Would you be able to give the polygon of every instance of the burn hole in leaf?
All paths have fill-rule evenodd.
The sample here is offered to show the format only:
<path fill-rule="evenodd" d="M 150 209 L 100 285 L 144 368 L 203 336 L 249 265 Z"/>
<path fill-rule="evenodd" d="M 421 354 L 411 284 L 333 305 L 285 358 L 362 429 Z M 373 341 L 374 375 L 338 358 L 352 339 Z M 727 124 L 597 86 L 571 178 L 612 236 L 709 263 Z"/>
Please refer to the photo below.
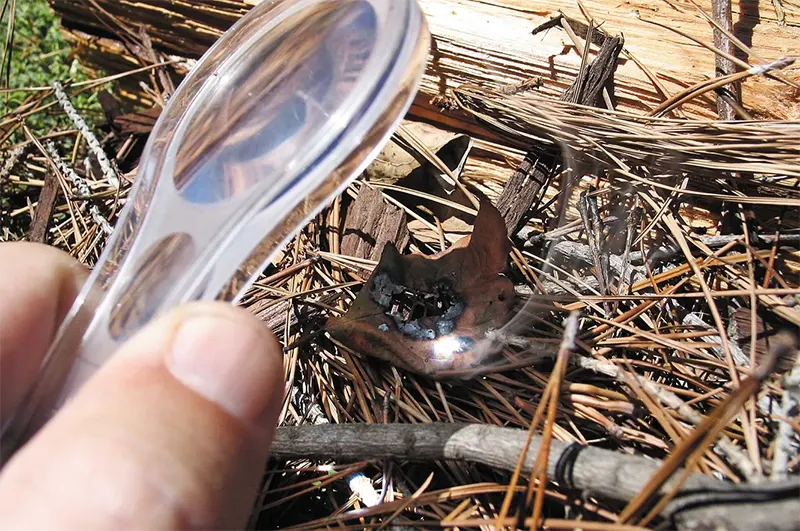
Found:
<path fill-rule="evenodd" d="M 385 310 L 385 314 L 392 318 L 400 331 L 415 339 L 434 339 L 452 333 L 456 326 L 456 320 L 464 311 L 465 305 L 461 298 L 454 292 L 452 282 L 448 279 L 439 279 L 433 285 L 431 291 L 425 292 L 409 288 L 393 281 L 387 273 L 379 273 L 373 281 L 370 297 L 373 301 Z"/>

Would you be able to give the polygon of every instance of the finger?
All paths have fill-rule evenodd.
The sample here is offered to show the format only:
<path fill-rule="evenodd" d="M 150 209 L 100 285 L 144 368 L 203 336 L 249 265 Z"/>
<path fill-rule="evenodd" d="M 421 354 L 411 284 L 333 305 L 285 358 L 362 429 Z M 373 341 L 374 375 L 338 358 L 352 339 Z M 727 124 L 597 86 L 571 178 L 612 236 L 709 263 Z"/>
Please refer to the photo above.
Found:
<path fill-rule="evenodd" d="M 254 498 L 263 469 L 282 400 L 283 367 L 280 346 L 259 320 L 245 311 L 222 303 L 201 303 L 183 307 L 154 322 L 130 339 L 33 439 L 10 460 L 0 475 L 0 512 L 8 523 L 43 529 L 189 529 L 204 528 L 229 529 L 243 526 Z"/>
<path fill-rule="evenodd" d="M 16 406 L 32 383 L 55 332 L 64 318 L 89 272 L 67 254 L 53 247 L 34 243 L 16 242 L 0 244 L 0 418 L 5 419 Z"/>

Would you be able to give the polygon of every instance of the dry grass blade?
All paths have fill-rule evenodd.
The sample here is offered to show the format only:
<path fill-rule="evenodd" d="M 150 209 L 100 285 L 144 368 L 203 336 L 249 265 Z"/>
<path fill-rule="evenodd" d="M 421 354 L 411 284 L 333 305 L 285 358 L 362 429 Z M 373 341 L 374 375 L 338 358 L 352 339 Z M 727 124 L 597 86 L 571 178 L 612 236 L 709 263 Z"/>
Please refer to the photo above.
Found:
<path fill-rule="evenodd" d="M 745 71 L 730 74 L 707 81 L 701 82 L 673 96 L 650 113 L 651 116 L 663 116 L 674 108 L 679 106 L 692 99 L 700 96 L 708 92 L 719 88 L 745 79 L 751 76 L 762 75 L 785 68 L 794 63 L 795 59 L 791 57 L 779 59 L 769 63 L 752 67 Z"/>
<path fill-rule="evenodd" d="M 579 155 L 618 167 L 614 159 L 604 154 L 626 161 L 628 166 L 643 166 L 649 168 L 651 174 L 664 175 L 680 170 L 691 172 L 692 176 L 711 175 L 717 176 L 724 171 L 764 174 L 783 174 L 800 178 L 800 153 L 795 149 L 800 139 L 800 122 L 712 122 L 644 117 L 632 114 L 552 101 L 532 94 L 507 95 L 474 86 L 462 86 L 453 91 L 460 107 L 485 123 L 523 145 L 535 142 L 548 142 Z M 754 149 L 761 155 L 754 161 Z"/>
<path fill-rule="evenodd" d="M 439 157 L 426 146 L 409 130 L 401 125 L 396 134 L 411 145 L 449 179 L 451 185 L 461 190 L 466 196 L 476 210 L 480 207 L 479 201 L 475 198 L 473 194 L 467 190 L 461 181 Z"/>
<path fill-rule="evenodd" d="M 739 377 L 731 354 L 729 342 L 719 311 L 709 288 L 702 273 L 694 260 L 685 238 L 677 223 L 671 215 L 665 215 L 664 220 L 666 225 L 675 238 L 679 245 L 693 271 L 709 305 L 709 307 L 720 335 L 722 346 L 734 386 L 739 384 Z"/>
<path fill-rule="evenodd" d="M 431 473 L 419 488 L 402 504 L 396 509 L 394 513 L 382 523 L 378 529 L 384 529 L 393 522 L 396 517 L 416 500 L 427 490 L 433 479 L 433 473 Z"/>
<path fill-rule="evenodd" d="M 574 348 L 577 323 L 577 314 L 573 314 L 565 323 L 563 338 L 557 357 L 558 361 L 553 370 L 554 378 L 550 378 L 528 429 L 528 438 L 520 454 L 501 507 L 497 517 L 497 523 L 504 521 L 509 513 L 514 494 L 527 456 L 528 449 L 544 413 L 547 409 L 548 420 L 555 412 L 555 406 L 557 402 L 558 390 L 561 384 L 561 378 L 557 376 L 564 370 L 569 353 Z M 540 461 L 541 453 L 535 458 L 539 466 L 545 465 L 543 471 L 535 467 L 526 492 L 526 505 L 530 503 L 533 496 L 533 487 L 537 484 L 535 480 L 539 480 L 540 488 L 544 488 L 545 483 L 542 474 L 546 474 L 546 452 L 544 461 Z M 552 420 L 544 427 L 548 434 L 548 441 L 552 434 Z"/>
<path fill-rule="evenodd" d="M 0 13 L 0 20 L 4 20 L 8 14 L 6 32 L 4 44 L 4 51 L 2 59 L 2 68 L 0 68 L 0 77 L 2 77 L 5 89 L 10 88 L 11 64 L 13 49 L 15 20 L 16 18 L 16 0 L 4 0 Z M 5 100 L 8 101 L 8 95 Z"/>

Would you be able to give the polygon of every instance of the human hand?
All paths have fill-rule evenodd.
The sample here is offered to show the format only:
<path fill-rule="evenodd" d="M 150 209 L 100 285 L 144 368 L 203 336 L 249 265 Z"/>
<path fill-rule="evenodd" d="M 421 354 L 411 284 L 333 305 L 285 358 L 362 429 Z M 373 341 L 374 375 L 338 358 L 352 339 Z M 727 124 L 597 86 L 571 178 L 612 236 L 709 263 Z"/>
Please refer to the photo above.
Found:
<path fill-rule="evenodd" d="M 262 475 L 282 401 L 283 371 L 280 344 L 252 314 L 224 303 L 194 303 L 179 308 L 148 325 L 122 346 L 115 356 L 7 463 L 0 474 L 0 515 L 4 529 L 230 529 L 244 526 Z M 57 328 L 68 311 L 87 274 L 77 262 L 61 251 L 37 243 L 0 243 L 0 418 L 7 419 L 35 379 L 40 363 Z"/>

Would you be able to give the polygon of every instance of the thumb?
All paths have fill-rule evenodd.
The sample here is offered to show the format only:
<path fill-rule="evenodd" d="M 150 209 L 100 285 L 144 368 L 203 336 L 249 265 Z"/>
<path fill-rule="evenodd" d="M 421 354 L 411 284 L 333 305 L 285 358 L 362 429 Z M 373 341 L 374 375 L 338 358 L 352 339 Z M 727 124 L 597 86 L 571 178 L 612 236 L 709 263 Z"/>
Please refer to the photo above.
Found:
<path fill-rule="evenodd" d="M 10 460 L 0 475 L 0 510 L 7 528 L 56 529 L 179 529 L 243 527 L 252 505 L 272 440 L 283 393 L 283 371 L 280 345 L 259 321 L 247 312 L 222 303 L 195 303 L 180 308 L 147 326 L 123 346 L 35 437 Z"/>

